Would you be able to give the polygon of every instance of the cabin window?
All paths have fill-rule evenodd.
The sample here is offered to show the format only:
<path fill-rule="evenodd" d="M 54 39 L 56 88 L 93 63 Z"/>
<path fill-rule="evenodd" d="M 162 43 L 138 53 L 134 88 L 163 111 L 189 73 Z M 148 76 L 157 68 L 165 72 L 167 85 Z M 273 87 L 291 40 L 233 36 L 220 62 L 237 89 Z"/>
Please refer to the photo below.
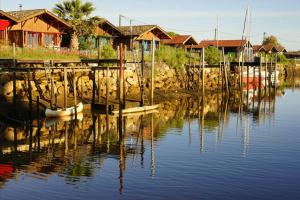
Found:
<path fill-rule="evenodd" d="M 27 35 L 28 46 L 33 47 L 37 47 L 41 45 L 41 34 L 39 33 L 35 33 L 29 32 Z"/>
<path fill-rule="evenodd" d="M 51 34 L 47 33 L 45 34 L 44 35 L 44 44 L 45 46 L 50 47 L 57 44 L 56 38 L 56 34 Z"/>
<path fill-rule="evenodd" d="M 0 33 L 0 40 L 1 44 L 5 45 L 4 44 L 6 39 L 6 34 L 4 30 L 1 30 Z"/>
<path fill-rule="evenodd" d="M 145 41 L 141 41 L 140 44 L 140 48 L 142 48 L 142 42 L 143 42 L 144 47 L 144 51 L 145 51 L 149 52 L 151 48 L 151 41 L 149 41 L 145 40 Z"/>
<path fill-rule="evenodd" d="M 100 39 L 101 46 L 104 47 L 102 46 L 106 46 L 110 45 L 110 38 L 104 37 L 103 37 L 98 38 Z"/>

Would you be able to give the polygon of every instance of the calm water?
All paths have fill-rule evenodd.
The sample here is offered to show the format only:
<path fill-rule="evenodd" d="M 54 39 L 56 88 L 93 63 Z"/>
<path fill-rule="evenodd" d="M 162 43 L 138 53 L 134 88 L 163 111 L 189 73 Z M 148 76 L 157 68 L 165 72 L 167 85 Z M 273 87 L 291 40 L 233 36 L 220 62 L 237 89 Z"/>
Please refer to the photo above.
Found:
<path fill-rule="evenodd" d="M 9 125 L 2 123 L 1 127 L 0 184 L 0 199 L 32 199 L 120 199 L 275 199 L 300 199 L 300 100 L 300 91 L 285 90 L 274 98 L 254 103 L 248 102 L 249 108 L 241 108 L 239 101 L 233 99 L 227 100 L 218 96 L 208 97 L 204 100 L 180 98 L 171 102 L 165 102 L 159 112 L 143 116 L 127 116 L 125 122 L 125 135 L 123 140 L 117 132 L 117 118 L 112 116 L 84 114 L 82 121 L 57 122 L 51 121 L 43 122 L 41 132 L 37 132 L 35 126 L 31 134 L 27 131 L 26 127 Z"/>

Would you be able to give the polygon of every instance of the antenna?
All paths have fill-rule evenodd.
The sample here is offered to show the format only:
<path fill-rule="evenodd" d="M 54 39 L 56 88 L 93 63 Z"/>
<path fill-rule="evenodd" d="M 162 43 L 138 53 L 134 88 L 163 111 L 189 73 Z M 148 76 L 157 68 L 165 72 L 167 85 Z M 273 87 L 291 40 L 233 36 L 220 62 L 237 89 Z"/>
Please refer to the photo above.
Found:
<path fill-rule="evenodd" d="M 20 2 L 19 7 L 20 11 L 22 11 L 23 6 Z"/>

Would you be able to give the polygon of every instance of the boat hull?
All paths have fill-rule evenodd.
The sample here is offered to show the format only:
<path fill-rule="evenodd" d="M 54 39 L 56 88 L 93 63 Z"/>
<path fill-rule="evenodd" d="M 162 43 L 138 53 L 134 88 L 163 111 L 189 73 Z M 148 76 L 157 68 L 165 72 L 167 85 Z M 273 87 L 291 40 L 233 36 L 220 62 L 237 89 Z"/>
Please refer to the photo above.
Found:
<path fill-rule="evenodd" d="M 75 113 L 75 105 L 74 107 L 72 107 L 64 109 L 60 109 L 56 110 L 46 109 L 45 114 L 46 117 L 53 118 L 60 118 L 68 116 L 71 116 L 76 114 L 76 112 L 79 113 L 81 113 L 83 109 L 83 104 L 80 102 L 76 107 L 77 107 L 76 110 L 77 109 Z"/>

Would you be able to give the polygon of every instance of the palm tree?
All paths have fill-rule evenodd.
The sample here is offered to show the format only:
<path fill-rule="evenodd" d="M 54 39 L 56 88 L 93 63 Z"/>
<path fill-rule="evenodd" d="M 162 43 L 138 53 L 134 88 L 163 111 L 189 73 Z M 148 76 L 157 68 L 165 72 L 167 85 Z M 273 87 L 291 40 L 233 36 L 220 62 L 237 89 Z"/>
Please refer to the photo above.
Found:
<path fill-rule="evenodd" d="M 95 17 L 90 17 L 91 13 L 96 10 L 96 9 L 91 2 L 88 2 L 84 3 L 80 0 L 66 0 L 61 3 L 57 3 L 52 11 L 60 17 L 67 21 L 72 25 L 73 29 L 71 36 L 70 48 L 73 50 L 78 50 L 79 46 L 78 37 L 81 36 L 93 33 L 97 24 L 99 18 Z"/>

